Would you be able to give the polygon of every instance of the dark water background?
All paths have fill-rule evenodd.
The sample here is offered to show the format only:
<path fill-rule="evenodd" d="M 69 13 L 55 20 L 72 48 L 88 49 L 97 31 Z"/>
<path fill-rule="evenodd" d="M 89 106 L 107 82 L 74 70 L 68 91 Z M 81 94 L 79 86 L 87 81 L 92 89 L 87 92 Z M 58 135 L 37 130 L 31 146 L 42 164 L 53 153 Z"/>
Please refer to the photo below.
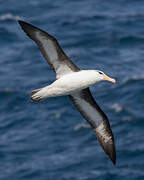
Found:
<path fill-rule="evenodd" d="M 71 0 L 29 0 L 25 1 L 15 0 L 0 0 L 0 180 L 93 180 L 133 180 L 144 180 L 144 1 L 140 0 Z M 60 97 L 48 99 L 41 103 L 34 103 L 30 101 L 29 95 L 32 90 L 50 84 L 55 80 L 55 76 L 41 55 L 35 44 L 24 34 L 17 22 L 17 19 L 22 19 L 35 25 L 47 31 L 57 38 L 64 50 L 79 67 L 83 69 L 98 69 L 117 79 L 117 84 L 103 82 L 91 87 L 92 92 L 98 103 L 109 117 L 111 125 L 115 138 L 117 153 L 117 165 L 114 167 L 97 142 L 94 134 L 87 123 L 71 104 L 68 97 Z"/>

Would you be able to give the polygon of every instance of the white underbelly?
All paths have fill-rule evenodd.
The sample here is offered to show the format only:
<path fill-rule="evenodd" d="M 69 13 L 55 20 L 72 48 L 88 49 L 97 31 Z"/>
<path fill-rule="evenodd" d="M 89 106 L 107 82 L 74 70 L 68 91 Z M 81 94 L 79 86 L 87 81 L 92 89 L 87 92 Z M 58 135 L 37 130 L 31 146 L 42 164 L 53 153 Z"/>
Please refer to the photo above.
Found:
<path fill-rule="evenodd" d="M 57 80 L 49 86 L 45 87 L 45 92 L 48 98 L 49 97 L 53 97 L 57 96 L 68 95 L 80 90 L 84 89 L 95 83 L 96 83 L 96 81 L 92 72 L 86 71 L 79 71 L 81 72 L 77 72 L 66 75 Z"/>

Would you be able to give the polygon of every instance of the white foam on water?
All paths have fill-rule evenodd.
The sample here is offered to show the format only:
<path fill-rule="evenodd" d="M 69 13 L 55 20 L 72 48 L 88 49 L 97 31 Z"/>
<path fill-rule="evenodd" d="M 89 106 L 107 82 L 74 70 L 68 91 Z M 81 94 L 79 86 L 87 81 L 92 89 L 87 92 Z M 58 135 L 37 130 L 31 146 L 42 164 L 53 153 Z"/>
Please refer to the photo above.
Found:
<path fill-rule="evenodd" d="M 74 127 L 75 132 L 76 131 L 77 131 L 81 129 L 88 128 L 89 128 L 91 127 L 87 124 L 84 123 L 80 123 L 78 124 Z"/>
<path fill-rule="evenodd" d="M 17 15 L 14 15 L 10 13 L 8 13 L 0 15 L 0 21 L 11 20 L 19 20 L 23 18 Z"/>
<path fill-rule="evenodd" d="M 120 104 L 116 103 L 115 103 L 110 106 L 112 110 L 113 109 L 116 113 L 117 111 L 117 113 L 122 111 L 123 109 L 123 108 Z"/>

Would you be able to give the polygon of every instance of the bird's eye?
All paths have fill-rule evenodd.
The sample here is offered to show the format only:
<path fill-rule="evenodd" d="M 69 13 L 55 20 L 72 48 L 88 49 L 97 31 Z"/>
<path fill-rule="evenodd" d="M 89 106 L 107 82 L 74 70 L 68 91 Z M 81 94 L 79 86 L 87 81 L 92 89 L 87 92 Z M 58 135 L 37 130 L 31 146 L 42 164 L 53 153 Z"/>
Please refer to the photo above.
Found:
<path fill-rule="evenodd" d="M 103 74 L 103 73 L 99 71 L 99 74 Z"/>

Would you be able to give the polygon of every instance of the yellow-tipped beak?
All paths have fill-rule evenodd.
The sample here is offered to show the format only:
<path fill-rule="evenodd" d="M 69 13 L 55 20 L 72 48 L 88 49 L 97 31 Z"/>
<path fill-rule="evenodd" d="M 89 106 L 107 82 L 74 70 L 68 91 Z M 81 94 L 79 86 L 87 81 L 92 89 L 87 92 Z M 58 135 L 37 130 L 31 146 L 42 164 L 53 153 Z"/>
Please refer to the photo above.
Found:
<path fill-rule="evenodd" d="M 108 75 L 104 75 L 104 80 L 110 81 L 111 82 L 116 83 L 116 80 L 107 76 Z"/>

